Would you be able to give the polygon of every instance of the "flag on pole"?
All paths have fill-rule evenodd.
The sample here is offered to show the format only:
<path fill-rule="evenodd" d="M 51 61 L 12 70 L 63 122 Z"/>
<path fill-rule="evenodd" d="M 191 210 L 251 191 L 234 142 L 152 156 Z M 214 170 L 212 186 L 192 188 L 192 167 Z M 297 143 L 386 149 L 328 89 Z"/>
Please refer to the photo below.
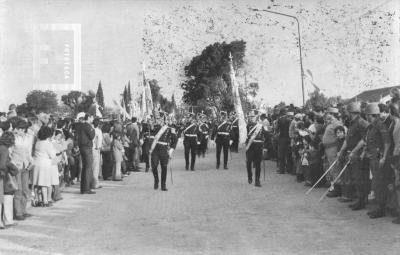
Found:
<path fill-rule="evenodd" d="M 232 56 L 229 52 L 229 56 L 230 62 L 229 60 L 230 70 L 230 77 L 232 85 L 232 90 L 234 101 L 234 105 L 236 113 L 238 117 L 239 131 L 239 141 L 242 146 L 245 142 L 247 137 L 247 133 L 246 124 L 239 93 L 239 87 L 237 82 L 236 81 L 235 72 L 233 66 Z"/>
<path fill-rule="evenodd" d="M 154 110 L 152 96 L 150 86 L 146 79 L 145 72 L 145 65 L 143 61 L 142 79 L 143 77 L 143 85 L 145 89 L 145 95 L 146 111 L 146 115 L 148 115 L 152 114 L 153 110 Z"/>

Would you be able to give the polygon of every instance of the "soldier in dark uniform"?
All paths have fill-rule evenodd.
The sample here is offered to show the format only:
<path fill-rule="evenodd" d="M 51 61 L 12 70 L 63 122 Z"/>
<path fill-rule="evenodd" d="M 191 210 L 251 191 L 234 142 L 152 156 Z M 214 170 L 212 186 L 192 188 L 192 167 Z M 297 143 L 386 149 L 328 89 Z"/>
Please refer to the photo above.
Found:
<path fill-rule="evenodd" d="M 261 187 L 260 181 L 261 163 L 263 159 L 263 154 L 265 154 L 267 149 L 267 132 L 261 122 L 257 123 L 258 110 L 252 110 L 249 114 L 249 123 L 247 126 L 246 152 L 246 163 L 248 178 L 248 183 L 251 184 L 253 180 L 252 177 L 252 164 L 255 168 L 255 187 Z"/>
<path fill-rule="evenodd" d="M 161 166 L 161 191 L 167 191 L 166 184 L 167 170 L 167 166 L 169 161 L 175 148 L 176 148 L 177 140 L 176 132 L 174 128 L 172 128 L 166 124 L 166 114 L 161 111 L 157 117 L 156 115 L 156 124 L 151 134 L 155 136 L 150 149 L 151 161 L 151 165 L 154 178 L 154 189 L 158 189 L 159 182 L 158 169 L 157 170 L 159 162 Z"/>
<path fill-rule="evenodd" d="M 341 161 L 350 160 L 350 163 L 345 171 L 343 178 L 342 193 L 346 194 L 347 201 L 342 202 L 350 202 L 352 194 L 351 193 L 352 186 L 354 185 L 357 193 L 357 202 L 348 206 L 353 210 L 360 210 L 365 208 L 365 207 L 370 189 L 369 170 L 368 162 L 360 157 L 361 155 L 360 150 L 362 146 L 358 146 L 359 142 L 361 141 L 365 134 L 369 123 L 360 116 L 361 110 L 360 104 L 353 102 L 348 105 L 347 110 L 350 115 L 350 125 L 348 129 L 347 135 L 341 149 L 338 153 L 339 158 Z"/>
<path fill-rule="evenodd" d="M 185 163 L 185 169 L 189 171 L 189 155 L 191 155 L 190 168 L 191 171 L 194 171 L 194 167 L 196 158 L 196 154 L 198 145 L 199 137 L 199 129 L 195 118 L 193 113 L 190 113 L 188 117 L 188 121 L 185 126 L 182 133 L 183 133 L 184 138 L 183 143 L 184 147 Z"/>
<path fill-rule="evenodd" d="M 221 151 L 223 148 L 224 156 L 224 169 L 228 169 L 227 165 L 228 159 L 229 147 L 232 142 L 230 135 L 231 135 L 230 131 L 230 124 L 227 120 L 227 113 L 221 110 L 220 115 L 220 122 L 216 124 L 214 130 L 212 138 L 213 141 L 215 138 L 216 148 L 216 168 L 219 169 L 220 163 L 220 159 Z"/>
<path fill-rule="evenodd" d="M 145 163 L 146 167 L 145 166 L 145 171 L 148 172 L 150 167 L 149 156 L 149 152 L 153 138 L 155 137 L 151 135 L 151 132 L 153 124 L 152 122 L 153 122 L 152 118 L 149 116 L 148 116 L 145 121 L 142 122 L 142 129 L 141 138 L 143 139 L 142 150 L 142 158 Z"/>
<path fill-rule="evenodd" d="M 364 150 L 365 156 L 369 162 L 370 169 L 372 173 L 372 189 L 374 190 L 375 198 L 378 207 L 368 213 L 369 217 L 372 219 L 383 217 L 386 215 L 385 210 L 388 194 L 388 186 L 390 182 L 391 170 L 388 159 L 391 141 L 388 129 L 379 116 L 380 113 L 379 108 L 377 103 L 372 103 L 367 105 L 365 112 L 369 123 L 370 123 L 363 141 L 365 143 Z"/>
<path fill-rule="evenodd" d="M 232 141 L 233 141 L 230 147 L 230 151 L 233 152 L 238 152 L 239 140 L 239 124 L 238 119 L 235 112 L 231 112 L 231 115 L 230 120 L 232 124 L 231 125 L 231 133 Z"/>
<path fill-rule="evenodd" d="M 208 141 L 209 137 L 210 127 L 208 123 L 207 122 L 207 117 L 205 114 L 201 114 L 200 117 L 199 130 L 200 132 L 199 137 L 200 143 L 198 151 L 198 156 L 202 155 L 204 159 L 205 156 L 205 153 L 207 150 Z"/>

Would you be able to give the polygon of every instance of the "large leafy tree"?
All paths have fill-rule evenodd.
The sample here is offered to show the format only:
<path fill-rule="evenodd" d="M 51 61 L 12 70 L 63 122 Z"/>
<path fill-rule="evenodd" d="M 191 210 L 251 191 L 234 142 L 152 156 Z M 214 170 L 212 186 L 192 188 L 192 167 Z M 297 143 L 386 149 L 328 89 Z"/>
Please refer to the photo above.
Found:
<path fill-rule="evenodd" d="M 57 102 L 57 94 L 52 91 L 47 90 L 47 91 L 34 90 L 30 92 L 29 92 L 26 98 L 26 107 L 28 110 L 32 110 L 36 112 L 37 113 L 42 112 L 49 113 L 53 112 L 53 110 L 57 108 L 58 103 Z"/>
<path fill-rule="evenodd" d="M 80 91 L 71 91 L 66 95 L 62 95 L 61 99 L 64 104 L 70 107 L 74 114 L 78 113 L 79 112 L 86 112 L 90 109 L 89 108 L 93 103 L 93 97 L 89 96 L 84 93 Z"/>
<path fill-rule="evenodd" d="M 190 63 L 185 68 L 185 74 L 186 80 L 180 85 L 184 91 L 183 100 L 186 104 L 198 106 L 202 108 L 209 106 L 215 106 L 220 109 L 233 110 L 233 103 L 231 89 L 231 82 L 229 74 L 230 69 L 229 64 L 229 54 L 232 54 L 234 62 L 233 62 L 235 70 L 243 68 L 246 45 L 245 41 L 242 40 L 238 41 L 234 41 L 228 44 L 226 42 L 218 43 L 218 42 L 208 46 L 204 49 L 200 55 L 193 57 Z"/>

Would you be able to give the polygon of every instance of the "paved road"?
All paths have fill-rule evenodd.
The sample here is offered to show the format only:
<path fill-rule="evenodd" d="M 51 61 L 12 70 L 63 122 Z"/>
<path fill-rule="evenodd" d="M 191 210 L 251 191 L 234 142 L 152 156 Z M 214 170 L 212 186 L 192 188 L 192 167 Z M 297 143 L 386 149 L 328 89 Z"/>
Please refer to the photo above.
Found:
<path fill-rule="evenodd" d="M 390 218 L 371 220 L 365 215 L 366 211 L 354 212 L 347 209 L 343 204 L 331 199 L 319 203 L 318 198 L 324 191 L 320 189 L 308 196 L 304 195 L 305 187 L 295 182 L 293 176 L 274 174 L 274 163 L 267 161 L 267 180 L 261 189 L 247 183 L 244 159 L 242 154 L 234 154 L 228 170 L 215 170 L 215 161 L 213 153 L 208 154 L 206 158 L 200 158 L 197 163 L 197 169 L 193 172 L 183 170 L 183 151 L 176 151 L 176 156 L 172 163 L 174 184 L 170 184 L 170 175 L 168 174 L 168 192 L 154 191 L 152 175 L 144 172 L 134 173 L 121 182 L 103 182 L 104 188 L 94 195 L 80 195 L 77 185 L 67 189 L 63 195 L 64 199 L 50 208 L 30 208 L 29 212 L 36 215 L 11 229 L 0 231 L 0 254 L 198 254 L 342 254 L 400 254 L 400 228 L 392 224 Z"/>

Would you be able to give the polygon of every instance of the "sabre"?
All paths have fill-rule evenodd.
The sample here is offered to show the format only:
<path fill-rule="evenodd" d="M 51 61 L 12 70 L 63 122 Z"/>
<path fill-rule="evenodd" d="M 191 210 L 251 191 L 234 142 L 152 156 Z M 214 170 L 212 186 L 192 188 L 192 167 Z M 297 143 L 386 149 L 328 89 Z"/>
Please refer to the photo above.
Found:
<path fill-rule="evenodd" d="M 343 168 L 338 175 L 334 180 L 332 184 L 333 185 L 335 184 L 338 179 L 339 179 L 347 167 L 350 163 L 350 159 Z M 329 192 L 329 187 L 326 192 L 323 194 L 319 200 L 320 203 Z"/>
<path fill-rule="evenodd" d="M 171 167 L 172 161 L 172 157 L 169 163 L 170 169 L 171 184 L 173 184 L 173 180 L 172 169 L 172 165 Z"/>
<path fill-rule="evenodd" d="M 336 164 L 337 160 L 338 159 L 336 159 L 327 170 L 318 180 L 306 193 L 307 196 L 318 184 L 328 173 L 333 167 Z"/>
<path fill-rule="evenodd" d="M 265 175 L 266 177 L 265 170 L 265 161 L 263 158 L 263 173 L 264 177 L 263 175 L 264 181 L 265 183 Z"/>

